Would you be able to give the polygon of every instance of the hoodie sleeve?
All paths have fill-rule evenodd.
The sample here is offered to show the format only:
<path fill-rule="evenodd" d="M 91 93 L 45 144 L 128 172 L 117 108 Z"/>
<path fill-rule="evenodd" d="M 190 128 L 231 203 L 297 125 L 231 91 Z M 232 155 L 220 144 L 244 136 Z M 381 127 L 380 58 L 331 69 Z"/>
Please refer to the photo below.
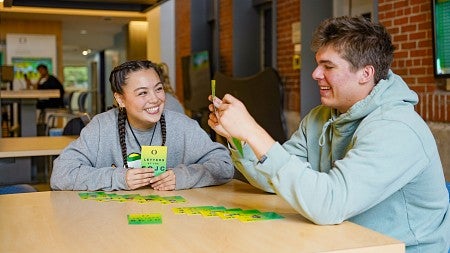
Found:
<path fill-rule="evenodd" d="M 334 161 L 332 168 L 328 173 L 313 170 L 308 162 L 304 162 L 296 156 L 291 154 L 279 144 L 275 144 L 268 152 L 267 159 L 263 164 L 256 167 L 257 171 L 263 174 L 273 187 L 274 191 L 286 200 L 301 214 L 310 220 L 318 224 L 337 224 L 374 206 L 387 198 L 400 189 L 415 177 L 429 162 L 423 143 L 414 130 L 397 121 L 375 121 L 355 133 L 353 145 L 342 159 Z"/>
<path fill-rule="evenodd" d="M 71 143 L 54 161 L 53 169 L 50 181 L 51 188 L 54 190 L 86 190 L 90 191 L 101 190 L 107 191 L 118 190 L 124 190 L 128 189 L 125 180 L 126 169 L 119 166 L 117 168 L 112 166 L 104 167 L 97 167 L 99 159 L 103 159 L 117 144 L 112 144 L 111 140 L 106 140 L 100 131 L 100 120 L 95 116 L 87 126 L 83 128 L 79 138 Z M 108 128 L 108 125 L 116 126 L 113 124 L 105 124 L 104 128 Z M 102 130 L 110 135 L 111 131 Z"/>
<path fill-rule="evenodd" d="M 274 193 L 276 190 L 272 184 L 271 180 L 268 179 L 265 173 L 260 173 L 258 168 L 263 167 L 267 167 L 258 163 L 258 160 L 249 145 L 243 145 L 244 156 L 242 158 L 237 150 L 230 148 L 233 161 L 236 167 L 249 182 L 252 185 L 264 191 Z M 273 145 L 271 149 L 280 149 L 279 151 L 269 151 L 266 155 L 267 158 L 264 162 L 265 165 L 270 163 L 276 156 L 275 160 L 280 160 L 289 159 L 289 155 L 300 160 L 299 165 L 307 161 L 307 150 L 304 124 L 303 120 L 302 123 L 297 131 L 292 136 L 289 140 L 285 142 L 282 146 L 277 142 Z M 280 153 L 281 149 L 287 156 L 283 157 L 277 157 Z"/>

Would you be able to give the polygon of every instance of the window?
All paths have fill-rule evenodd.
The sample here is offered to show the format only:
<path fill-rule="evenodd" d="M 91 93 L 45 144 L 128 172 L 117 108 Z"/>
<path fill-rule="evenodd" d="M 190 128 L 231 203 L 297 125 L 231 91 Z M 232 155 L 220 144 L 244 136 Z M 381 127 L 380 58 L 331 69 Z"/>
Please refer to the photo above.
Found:
<path fill-rule="evenodd" d="M 87 90 L 88 88 L 88 70 L 86 66 L 67 66 L 63 68 L 64 80 L 64 88 L 67 90 Z"/>

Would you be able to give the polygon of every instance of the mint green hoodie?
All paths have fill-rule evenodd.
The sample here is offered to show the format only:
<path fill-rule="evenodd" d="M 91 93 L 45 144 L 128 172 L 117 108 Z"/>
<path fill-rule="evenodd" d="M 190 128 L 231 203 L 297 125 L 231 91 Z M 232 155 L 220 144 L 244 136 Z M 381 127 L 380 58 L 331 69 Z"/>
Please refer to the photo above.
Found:
<path fill-rule="evenodd" d="M 439 155 L 434 138 L 427 125 L 414 110 L 414 106 L 418 101 L 417 95 L 411 91 L 400 77 L 390 72 L 387 80 L 380 81 L 368 96 L 354 105 L 345 114 L 339 114 L 336 110 L 323 106 L 315 107 L 301 122 L 299 128 L 283 146 L 276 142 L 266 154 L 267 158 L 262 164 L 258 164 L 255 156 L 248 145 L 244 145 L 244 160 L 234 149 L 231 156 L 236 166 L 251 184 L 266 191 L 277 193 L 302 215 L 317 224 L 336 224 L 348 220 L 402 241 L 406 244 L 407 252 L 448 252 L 450 237 L 450 214 L 449 199 Z"/>

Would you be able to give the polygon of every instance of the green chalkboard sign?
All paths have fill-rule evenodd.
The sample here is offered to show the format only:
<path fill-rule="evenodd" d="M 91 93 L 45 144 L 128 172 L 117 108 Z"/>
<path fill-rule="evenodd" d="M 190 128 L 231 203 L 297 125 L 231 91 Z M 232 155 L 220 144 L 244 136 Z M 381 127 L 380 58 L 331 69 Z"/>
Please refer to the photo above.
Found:
<path fill-rule="evenodd" d="M 433 22 L 433 39 L 434 61 L 434 73 L 436 77 L 450 78 L 450 0 L 432 0 Z"/>

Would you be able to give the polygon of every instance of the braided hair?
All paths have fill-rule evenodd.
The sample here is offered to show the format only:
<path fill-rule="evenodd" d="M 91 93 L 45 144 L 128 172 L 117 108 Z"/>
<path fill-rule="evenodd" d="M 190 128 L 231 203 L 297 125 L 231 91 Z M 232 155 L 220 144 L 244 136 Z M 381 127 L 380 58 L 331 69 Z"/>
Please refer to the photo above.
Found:
<path fill-rule="evenodd" d="M 160 67 L 156 64 L 150 61 L 146 60 L 140 61 L 129 61 L 122 64 L 114 68 L 110 75 L 109 79 L 113 93 L 123 94 L 123 88 L 126 84 L 129 74 L 141 70 L 154 69 L 162 81 L 164 80 L 163 73 Z M 118 122 L 118 128 L 119 140 L 124 166 L 126 168 L 128 168 L 127 159 L 126 134 L 126 129 L 127 113 L 125 107 L 119 107 Z M 162 114 L 160 119 L 162 135 L 162 146 L 164 146 L 166 141 L 166 123 L 164 114 Z"/>

